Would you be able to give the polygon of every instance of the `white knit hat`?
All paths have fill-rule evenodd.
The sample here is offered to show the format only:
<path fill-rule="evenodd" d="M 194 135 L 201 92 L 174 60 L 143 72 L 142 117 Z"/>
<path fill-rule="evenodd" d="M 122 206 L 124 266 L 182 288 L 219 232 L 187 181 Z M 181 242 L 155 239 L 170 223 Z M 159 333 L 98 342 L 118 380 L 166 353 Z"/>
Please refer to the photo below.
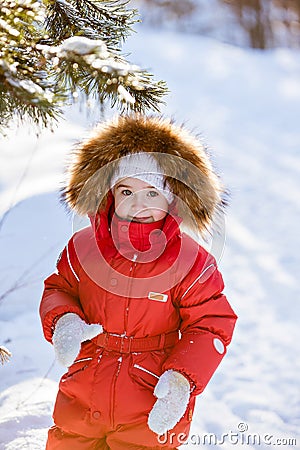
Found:
<path fill-rule="evenodd" d="M 173 202 L 174 196 L 170 189 L 169 184 L 165 181 L 165 177 L 159 165 L 154 157 L 148 153 L 144 152 L 133 153 L 120 158 L 119 164 L 110 181 L 110 186 L 111 188 L 121 179 L 129 177 L 136 178 L 148 183 L 162 193 L 167 200 L 169 204 Z"/>

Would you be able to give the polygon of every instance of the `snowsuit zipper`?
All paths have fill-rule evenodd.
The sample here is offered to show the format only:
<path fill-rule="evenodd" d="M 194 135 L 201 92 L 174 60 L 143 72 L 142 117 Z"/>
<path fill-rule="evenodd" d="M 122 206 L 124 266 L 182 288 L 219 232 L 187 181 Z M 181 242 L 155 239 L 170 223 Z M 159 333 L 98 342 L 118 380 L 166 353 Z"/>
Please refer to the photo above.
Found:
<path fill-rule="evenodd" d="M 127 334 L 128 320 L 129 308 L 131 297 L 132 285 L 132 281 L 137 264 L 136 261 L 138 255 L 136 254 L 134 254 L 132 261 L 133 263 L 130 268 L 130 273 L 128 287 L 128 293 L 125 305 L 125 310 L 124 327 L 124 331 L 125 337 Z"/>
<path fill-rule="evenodd" d="M 127 334 L 128 320 L 129 307 L 131 295 L 132 285 L 132 280 L 137 263 L 136 264 L 137 254 L 134 254 L 132 261 L 133 263 L 130 268 L 130 274 L 128 286 L 128 294 L 126 300 L 125 306 L 124 321 L 124 336 L 128 335 Z M 115 409 L 116 385 L 118 377 L 120 372 L 122 361 L 122 356 L 120 356 L 118 360 L 118 364 L 113 378 L 111 394 L 111 419 L 112 427 L 116 426 L 115 425 L 115 420 L 114 413 Z"/>

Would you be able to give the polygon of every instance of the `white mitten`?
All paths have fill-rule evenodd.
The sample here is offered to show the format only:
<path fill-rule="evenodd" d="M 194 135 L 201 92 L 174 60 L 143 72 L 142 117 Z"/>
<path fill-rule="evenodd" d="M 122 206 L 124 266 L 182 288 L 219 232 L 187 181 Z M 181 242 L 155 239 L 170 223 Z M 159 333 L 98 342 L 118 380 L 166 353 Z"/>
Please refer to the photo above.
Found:
<path fill-rule="evenodd" d="M 64 366 L 68 367 L 73 363 L 81 348 L 81 343 L 94 337 L 103 332 L 103 327 L 99 324 L 91 324 L 89 325 L 76 314 L 72 313 L 66 313 L 57 321 L 53 335 L 52 340 L 57 359 Z"/>
<path fill-rule="evenodd" d="M 186 410 L 189 401 L 190 393 L 190 384 L 186 377 L 177 371 L 171 370 L 166 370 L 160 377 L 154 391 L 154 395 L 158 398 L 151 411 L 148 418 L 148 425 L 151 430 L 159 435 L 161 435 L 170 430 L 176 425 L 183 416 Z"/>

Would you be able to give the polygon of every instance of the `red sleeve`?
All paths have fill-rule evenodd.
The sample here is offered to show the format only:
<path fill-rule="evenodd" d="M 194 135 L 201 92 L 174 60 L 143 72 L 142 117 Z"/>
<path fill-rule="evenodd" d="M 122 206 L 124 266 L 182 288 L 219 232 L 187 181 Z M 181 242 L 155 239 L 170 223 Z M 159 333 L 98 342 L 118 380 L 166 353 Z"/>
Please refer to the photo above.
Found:
<path fill-rule="evenodd" d="M 171 369 L 176 370 L 186 375 L 194 387 L 193 394 L 198 394 L 203 391 L 226 353 L 226 348 L 231 340 L 237 316 L 232 309 L 223 293 L 224 285 L 223 280 L 213 257 L 201 249 L 198 259 L 187 277 L 176 290 L 177 305 L 181 319 L 181 338 L 165 362 L 163 370 Z"/>
<path fill-rule="evenodd" d="M 52 341 L 52 336 L 56 320 L 63 314 L 72 312 L 78 314 L 83 320 L 84 316 L 81 306 L 78 294 L 79 268 L 72 239 L 71 239 L 60 255 L 57 264 L 57 272 L 49 276 L 44 283 L 44 289 L 40 305 L 40 315 L 44 334 L 46 339 L 50 342 Z"/>

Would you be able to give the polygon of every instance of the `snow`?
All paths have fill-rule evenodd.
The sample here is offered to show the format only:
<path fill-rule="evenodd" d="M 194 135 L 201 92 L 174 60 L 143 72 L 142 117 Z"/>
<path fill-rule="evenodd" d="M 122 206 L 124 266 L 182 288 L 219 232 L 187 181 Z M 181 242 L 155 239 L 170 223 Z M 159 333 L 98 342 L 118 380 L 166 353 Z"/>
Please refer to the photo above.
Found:
<path fill-rule="evenodd" d="M 231 193 L 231 200 L 226 219 L 226 245 L 219 263 L 225 280 L 227 296 L 239 318 L 232 343 L 225 358 L 203 394 L 198 397 L 190 437 L 181 449 L 210 448 L 222 449 L 239 448 L 256 449 L 273 447 L 296 448 L 300 441 L 299 400 L 299 301 L 298 284 L 300 264 L 298 253 L 300 246 L 299 222 L 300 138 L 299 120 L 300 114 L 300 52 L 281 48 L 262 52 L 237 48 L 201 37 L 176 34 L 171 32 L 153 32 L 141 28 L 125 44 L 138 66 L 151 68 L 157 78 L 167 80 L 170 91 L 164 113 L 200 133 L 209 148 L 214 164 Z M 2 219 L 0 219 L 1 271 L 0 314 L 0 345 L 6 346 L 12 353 L 11 361 L 0 368 L 0 450 L 43 449 L 48 428 L 52 423 L 51 415 L 58 381 L 64 370 L 55 360 L 52 347 L 43 338 L 38 312 L 44 278 L 54 270 L 57 257 L 74 228 L 72 216 L 65 211 L 58 199 L 67 155 L 74 142 L 82 138 L 101 116 L 96 107 L 86 114 L 79 103 L 66 112 L 66 118 L 53 133 L 45 130 L 38 139 L 27 127 L 11 130 L 6 138 L 0 138 L 0 199 Z M 106 117 L 113 113 L 107 110 Z"/>
<path fill-rule="evenodd" d="M 62 52 L 73 52 L 79 55 L 86 55 L 94 53 L 100 54 L 105 53 L 103 57 L 107 57 L 108 53 L 106 44 L 101 40 L 94 40 L 87 38 L 83 36 L 72 36 L 72 37 L 65 39 L 59 47 Z"/>
<path fill-rule="evenodd" d="M 20 32 L 12 27 L 5 21 L 1 19 L 0 20 L 0 24 L 1 28 L 7 31 L 12 36 L 18 37 L 20 34 Z"/>
<path fill-rule="evenodd" d="M 133 104 L 135 103 L 135 99 L 132 96 L 124 87 L 125 86 L 119 85 L 118 88 L 118 93 L 121 100 L 126 102 L 129 103 Z"/>

